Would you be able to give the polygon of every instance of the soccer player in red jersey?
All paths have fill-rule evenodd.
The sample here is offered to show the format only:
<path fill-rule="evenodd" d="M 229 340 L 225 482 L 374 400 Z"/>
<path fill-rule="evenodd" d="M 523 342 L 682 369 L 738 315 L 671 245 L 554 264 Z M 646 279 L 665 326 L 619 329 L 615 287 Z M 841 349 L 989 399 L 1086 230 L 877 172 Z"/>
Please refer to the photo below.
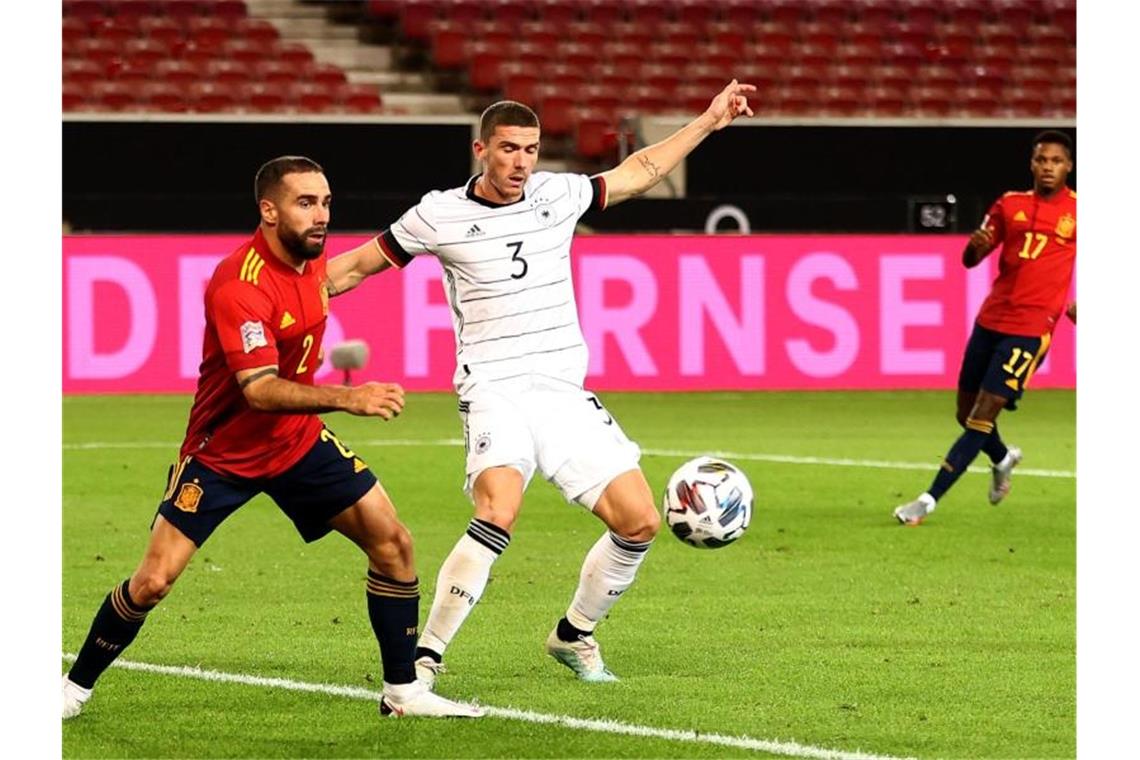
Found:
<path fill-rule="evenodd" d="M 991 504 L 998 504 L 1010 491 L 1012 469 L 1023 459 L 1018 447 L 1007 447 L 998 433 L 996 419 L 1003 407 L 1012 411 L 1050 346 L 1051 335 L 1063 310 L 1076 323 L 1076 304 L 1065 305 L 1075 264 L 1076 246 L 1076 193 L 1065 184 L 1072 167 L 1072 141 L 1066 134 L 1052 130 L 1039 133 L 1033 141 L 1030 168 L 1035 183 L 1032 191 L 1006 193 L 993 204 L 979 228 L 973 232 L 963 253 L 963 265 L 974 267 L 1000 244 L 1002 248 L 998 274 L 990 293 L 980 309 L 963 358 L 958 381 L 957 420 L 965 429 L 948 453 L 929 489 L 893 512 L 901 524 L 919 525 L 982 450 L 993 462 L 989 498 Z"/>
<path fill-rule="evenodd" d="M 439 697 L 415 678 L 414 657 L 418 627 L 419 594 L 411 535 L 397 517 L 392 502 L 362 459 L 346 447 L 316 414 L 335 411 L 390 420 L 402 411 L 405 396 L 399 385 L 371 381 L 355 387 L 314 385 L 328 312 L 324 247 L 332 199 L 322 167 L 302 156 L 282 156 L 264 164 L 257 175 L 254 187 L 262 221 L 252 238 L 219 263 L 206 289 L 203 358 L 187 432 L 151 529 L 149 544 L 137 570 L 107 595 L 74 664 L 63 679 L 64 719 L 80 713 L 97 679 L 135 638 L 150 611 L 165 597 L 194 554 L 223 520 L 260 492 L 268 493 L 308 543 L 336 530 L 358 545 L 368 557 L 366 608 L 380 648 L 384 683 L 380 714 L 479 717 L 481 709 Z"/>

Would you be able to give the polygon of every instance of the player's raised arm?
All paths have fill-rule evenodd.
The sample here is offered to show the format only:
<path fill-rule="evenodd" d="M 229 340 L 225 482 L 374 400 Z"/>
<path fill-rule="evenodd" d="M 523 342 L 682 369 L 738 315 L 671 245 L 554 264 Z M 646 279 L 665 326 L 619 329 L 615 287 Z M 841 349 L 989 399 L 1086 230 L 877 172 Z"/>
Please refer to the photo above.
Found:
<path fill-rule="evenodd" d="M 363 244 L 328 260 L 326 285 L 330 298 L 340 295 L 356 287 L 367 277 L 380 272 L 390 267 L 392 263 L 383 253 L 377 236 Z"/>
<path fill-rule="evenodd" d="M 658 183 L 710 134 L 725 127 L 741 115 L 753 116 L 745 94 L 756 91 L 755 85 L 738 83 L 734 78 L 713 100 L 703 114 L 667 138 L 633 153 L 618 166 L 602 174 L 606 189 L 605 206 L 610 206 L 645 192 Z"/>

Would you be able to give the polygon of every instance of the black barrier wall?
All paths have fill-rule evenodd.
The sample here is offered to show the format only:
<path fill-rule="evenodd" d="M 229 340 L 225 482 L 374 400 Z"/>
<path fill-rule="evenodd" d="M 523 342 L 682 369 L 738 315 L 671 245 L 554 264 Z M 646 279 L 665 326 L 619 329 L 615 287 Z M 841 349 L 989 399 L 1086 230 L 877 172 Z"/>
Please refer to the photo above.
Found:
<path fill-rule="evenodd" d="M 737 207 L 753 232 L 951 232 L 972 229 L 995 197 L 1006 190 L 1030 188 L 1029 145 L 1038 127 L 856 126 L 778 126 L 731 127 L 711 137 L 694 152 L 687 164 L 687 198 L 675 200 L 640 199 L 585 218 L 584 224 L 599 231 L 704 231 L 710 214 L 723 204 Z M 470 175 L 470 124 L 357 123 L 91 122 L 69 120 L 63 123 L 63 217 L 76 231 L 245 231 L 256 222 L 251 182 L 259 164 L 268 158 L 287 153 L 305 154 L 323 164 L 335 194 L 334 228 L 343 231 L 380 229 L 388 224 L 429 190 L 457 186 Z M 736 230 L 735 212 L 725 216 L 718 229 Z"/>

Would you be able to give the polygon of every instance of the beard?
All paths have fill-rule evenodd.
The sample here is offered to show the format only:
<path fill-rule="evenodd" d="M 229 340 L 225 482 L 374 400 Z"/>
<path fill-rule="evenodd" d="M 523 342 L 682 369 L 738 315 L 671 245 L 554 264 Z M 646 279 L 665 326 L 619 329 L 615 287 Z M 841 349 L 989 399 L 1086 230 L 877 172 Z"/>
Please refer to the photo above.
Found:
<path fill-rule="evenodd" d="M 313 260 L 321 256 L 324 248 L 325 239 L 323 237 L 318 243 L 308 241 L 308 235 L 322 231 L 318 228 L 310 228 L 298 233 L 290 229 L 279 227 L 278 232 L 278 237 L 284 248 L 292 255 L 304 260 Z"/>

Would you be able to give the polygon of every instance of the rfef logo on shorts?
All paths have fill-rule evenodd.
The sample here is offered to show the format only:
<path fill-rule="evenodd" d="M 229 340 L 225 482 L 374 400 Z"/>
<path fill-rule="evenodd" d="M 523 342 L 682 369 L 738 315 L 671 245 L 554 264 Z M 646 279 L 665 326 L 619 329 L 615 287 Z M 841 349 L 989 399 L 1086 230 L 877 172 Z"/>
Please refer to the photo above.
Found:
<path fill-rule="evenodd" d="M 177 496 L 173 503 L 175 507 L 185 512 L 193 513 L 196 512 L 204 490 L 198 485 L 191 483 L 185 483 L 181 487 Z"/>
<path fill-rule="evenodd" d="M 242 342 L 244 352 L 248 354 L 258 347 L 264 347 L 268 345 L 265 335 L 263 324 L 259 321 L 255 322 L 251 321 L 243 323 L 240 327 L 240 331 Z"/>

